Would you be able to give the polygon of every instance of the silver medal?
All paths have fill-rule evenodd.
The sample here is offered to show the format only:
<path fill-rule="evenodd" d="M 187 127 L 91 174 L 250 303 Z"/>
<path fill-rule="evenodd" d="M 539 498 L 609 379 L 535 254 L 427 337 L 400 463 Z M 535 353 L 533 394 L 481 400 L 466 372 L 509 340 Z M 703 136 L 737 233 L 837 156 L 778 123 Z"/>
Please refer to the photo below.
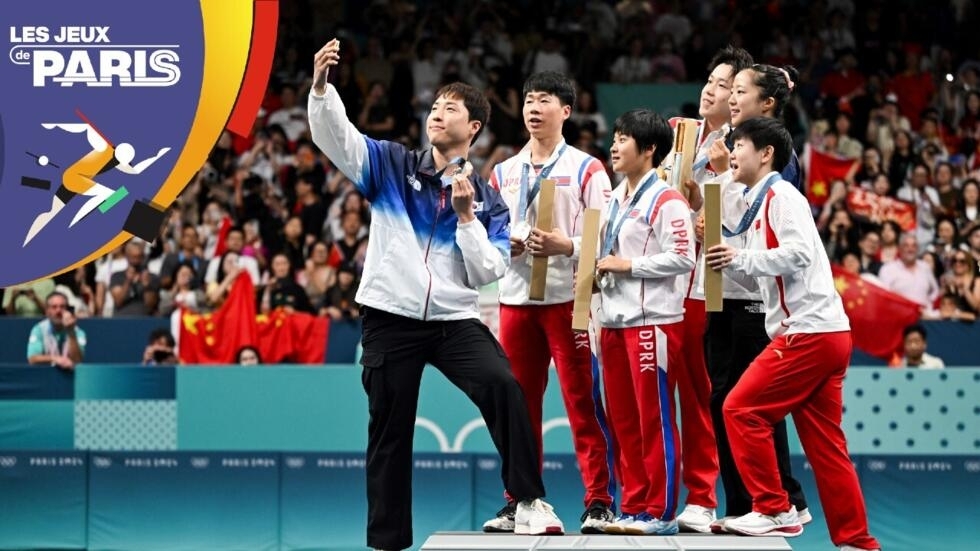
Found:
<path fill-rule="evenodd" d="M 512 226 L 511 232 L 511 236 L 525 243 L 529 238 L 531 234 L 532 228 L 526 221 L 520 221 Z"/>

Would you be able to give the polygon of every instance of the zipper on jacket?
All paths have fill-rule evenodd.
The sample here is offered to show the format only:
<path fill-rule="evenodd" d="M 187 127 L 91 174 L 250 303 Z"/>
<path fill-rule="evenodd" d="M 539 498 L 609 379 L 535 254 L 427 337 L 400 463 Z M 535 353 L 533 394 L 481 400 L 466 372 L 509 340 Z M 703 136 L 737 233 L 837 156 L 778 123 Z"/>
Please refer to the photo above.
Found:
<path fill-rule="evenodd" d="M 427 245 L 424 260 L 426 270 L 429 276 L 429 280 L 423 314 L 423 320 L 428 320 L 428 308 L 431 295 L 432 285 L 432 274 L 428 262 L 429 254 L 437 225 L 439 216 L 445 204 L 445 188 L 441 188 L 440 192 L 436 212 L 434 217 L 429 239 Z"/>

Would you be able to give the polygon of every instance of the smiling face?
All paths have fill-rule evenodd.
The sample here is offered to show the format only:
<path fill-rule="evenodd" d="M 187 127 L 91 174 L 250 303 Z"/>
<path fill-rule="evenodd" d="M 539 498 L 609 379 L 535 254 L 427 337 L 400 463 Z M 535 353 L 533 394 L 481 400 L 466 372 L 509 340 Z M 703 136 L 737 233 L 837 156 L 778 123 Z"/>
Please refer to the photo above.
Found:
<path fill-rule="evenodd" d="M 773 110 L 776 101 L 772 98 L 762 98 L 761 90 L 753 81 L 755 74 L 753 69 L 745 69 L 736 75 L 733 82 L 733 87 L 729 102 L 732 124 L 736 127 L 744 121 L 760 116 L 765 116 Z"/>
<path fill-rule="evenodd" d="M 770 171 L 773 157 L 773 147 L 767 146 L 759 151 L 749 138 L 741 138 L 735 141 L 733 150 L 730 157 L 730 163 L 733 173 L 734 181 L 742 183 L 750 186 L 755 184 L 759 179 Z"/>
<path fill-rule="evenodd" d="M 469 121 L 469 113 L 465 106 L 462 98 L 444 95 L 436 99 L 427 118 L 426 132 L 430 142 L 434 147 L 444 149 L 468 145 L 480 127 L 479 121 Z"/>
<path fill-rule="evenodd" d="M 735 75 L 733 67 L 728 64 L 719 64 L 711 73 L 701 92 L 699 108 L 699 115 L 703 118 L 718 126 L 731 120 L 729 102 L 732 92 L 733 80 Z"/>
<path fill-rule="evenodd" d="M 558 97 L 550 93 L 531 91 L 525 97 L 523 109 L 523 115 L 525 126 L 532 137 L 538 139 L 542 139 L 560 136 L 564 121 L 571 115 L 571 105 L 563 105 Z"/>

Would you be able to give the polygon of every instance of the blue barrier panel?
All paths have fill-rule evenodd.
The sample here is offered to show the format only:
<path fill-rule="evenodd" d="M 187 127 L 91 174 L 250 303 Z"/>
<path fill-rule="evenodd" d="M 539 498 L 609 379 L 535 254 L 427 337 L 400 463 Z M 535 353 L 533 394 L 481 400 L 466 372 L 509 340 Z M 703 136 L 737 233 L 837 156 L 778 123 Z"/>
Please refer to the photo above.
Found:
<path fill-rule="evenodd" d="M 101 453 L 91 452 L 89 503 L 89 550 L 138 549 L 142 551 L 197 551 L 202 549 L 277 550 L 279 537 L 279 454 L 265 453 L 210 454 L 204 453 Z"/>
<path fill-rule="evenodd" d="M 0 452 L 0 549 L 86 549 L 87 476 L 87 458 L 85 452 L 11 452 Z"/>
<path fill-rule="evenodd" d="M 366 518 L 364 453 L 283 453 L 281 471 L 281 541 L 283 550 L 323 550 L 364 549 Z"/>
<path fill-rule="evenodd" d="M 320 550 L 341 551 L 365 549 L 366 501 L 364 454 L 334 453 L 330 454 L 283 454 L 281 502 L 281 541 L 283 550 Z M 418 548 L 429 534 L 437 530 L 469 530 L 473 521 L 473 456 L 469 454 L 415 454 L 413 473 L 413 507 L 414 549 Z"/>
<path fill-rule="evenodd" d="M 79 365 L 76 370 L 75 381 L 75 399 L 80 400 L 175 400 L 175 386 L 176 368 L 165 366 L 116 365 L 87 364 Z"/>
<path fill-rule="evenodd" d="M 73 400 L 75 395 L 73 373 L 57 367 L 46 365 L 39 365 L 31 366 L 22 362 L 12 365 L 0 365 L 0 400 Z"/>
<path fill-rule="evenodd" d="M 88 342 L 85 361 L 89 363 L 140 363 L 149 333 L 156 328 L 169 328 L 169 318 L 153 317 L 132 317 L 128 318 L 87 318 L 79 321 L 80 326 L 86 331 Z M 973 344 L 980 340 L 980 324 L 969 324 L 947 321 L 926 321 L 922 323 L 928 332 L 929 352 L 942 358 L 948 366 L 980 366 L 980 354 Z M 17 363 L 26 361 L 26 346 L 30 330 L 39 318 L 0 317 L 0 363 Z M 347 364 L 356 362 L 355 352 L 361 333 L 359 321 L 331 322 L 326 354 L 326 364 Z M 609 119 L 630 108 L 649 104 L 651 96 L 646 97 L 641 93 L 629 93 L 622 102 L 625 107 Z M 883 365 L 883 361 L 855 352 L 851 365 Z M 672 96 L 656 94 L 656 101 L 672 102 Z M 623 88 L 639 91 L 643 86 L 627 85 Z M 604 101 L 601 85 L 597 96 L 600 103 Z"/>
<path fill-rule="evenodd" d="M 70 450 L 74 449 L 74 402 L 65 400 L 19 400 L 17 401 L 0 401 L 0 450 Z"/>
<path fill-rule="evenodd" d="M 880 539 L 883 549 L 934 550 L 977 550 L 977 490 L 980 486 L 980 456 L 965 457 L 947 456 L 892 456 L 867 456 L 859 458 L 863 484 L 870 520 L 872 533 Z"/>
<path fill-rule="evenodd" d="M 177 388 L 178 449 L 213 450 L 354 451 L 365 449 L 367 440 L 367 402 L 359 380 L 359 370 L 351 368 L 262 366 L 247 368 L 233 367 L 185 367 L 178 369 Z"/>
<path fill-rule="evenodd" d="M 50 366 L 29 366 L 22 363 L 14 366 L 0 366 L 0 450 L 44 450 L 62 449 L 69 450 L 73 449 L 74 379 L 72 373 Z"/>

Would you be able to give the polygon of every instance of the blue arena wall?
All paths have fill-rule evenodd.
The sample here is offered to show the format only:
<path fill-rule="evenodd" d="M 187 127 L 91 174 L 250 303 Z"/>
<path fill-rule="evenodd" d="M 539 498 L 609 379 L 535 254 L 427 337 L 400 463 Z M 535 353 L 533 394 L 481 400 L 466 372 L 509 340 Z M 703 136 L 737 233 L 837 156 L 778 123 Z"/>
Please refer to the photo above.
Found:
<path fill-rule="evenodd" d="M 324 366 L 204 367 L 154 368 L 129 365 L 81 365 L 73 376 L 51 367 L 0 366 L 0 549 L 364 549 L 365 507 L 363 450 L 366 442 L 366 404 L 357 365 Z M 873 530 L 890 549 L 975 549 L 972 515 L 948 513 L 976 511 L 974 490 L 980 481 L 980 368 L 923 371 L 852 368 L 845 386 L 845 428 L 866 497 Z M 415 544 L 435 530 L 474 530 L 501 506 L 499 464 L 475 408 L 434 370 L 428 370 L 423 382 L 415 440 Z M 550 498 L 571 531 L 576 528 L 583 493 L 556 385 L 551 384 L 546 397 L 545 475 Z M 796 447 L 795 470 L 805 485 L 816 520 L 792 546 L 800 551 L 830 548 L 810 468 Z"/>

